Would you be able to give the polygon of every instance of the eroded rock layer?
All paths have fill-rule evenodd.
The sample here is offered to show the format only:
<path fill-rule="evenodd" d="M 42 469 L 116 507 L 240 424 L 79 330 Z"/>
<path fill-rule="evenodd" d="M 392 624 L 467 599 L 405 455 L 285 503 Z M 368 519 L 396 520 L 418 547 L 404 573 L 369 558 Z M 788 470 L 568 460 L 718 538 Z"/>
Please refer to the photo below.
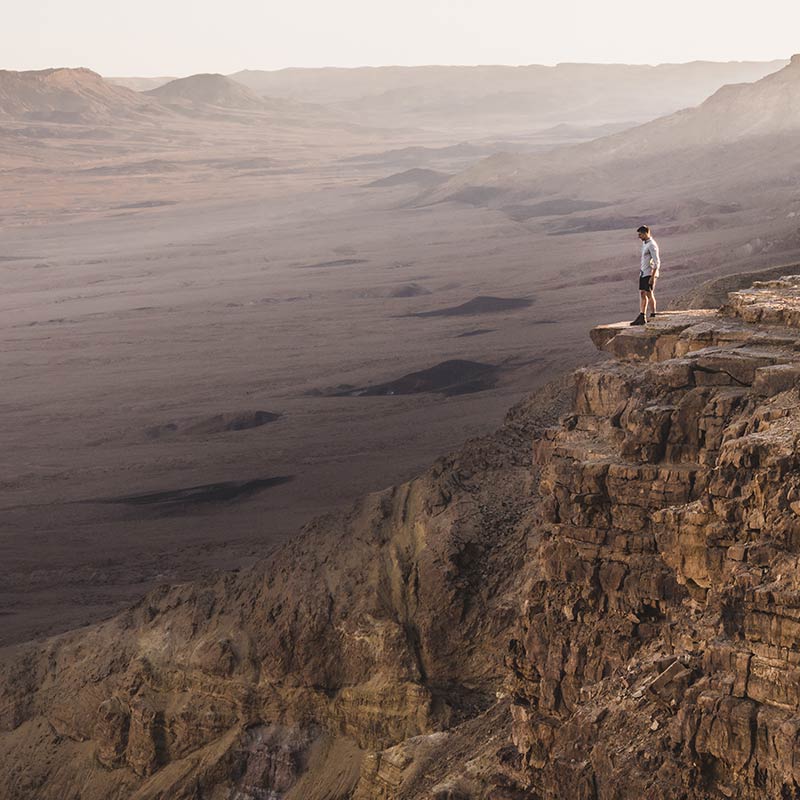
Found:
<path fill-rule="evenodd" d="M 525 534 L 536 500 L 530 441 L 566 408 L 564 391 L 551 389 L 515 408 L 497 435 L 470 443 L 410 483 L 369 496 L 348 513 L 318 519 L 289 544 L 248 572 L 225 574 L 213 582 L 161 587 L 130 610 L 104 623 L 47 640 L 4 650 L 0 659 L 0 798 L 75 799 L 229 797 L 243 799 L 370 797 L 393 763 L 385 748 L 447 730 L 491 710 L 504 679 L 504 658 L 516 615 L 517 576 L 524 562 Z"/>
<path fill-rule="evenodd" d="M 154 591 L 133 609 L 98 626 L 0 652 L 0 798 L 287 800 L 564 800 L 752 798 L 800 799 L 800 410 L 800 278 L 786 278 L 734 293 L 721 311 L 668 312 L 642 329 L 620 324 L 596 328 L 591 337 L 608 358 L 515 408 L 497 435 L 472 442 L 412 482 L 367 498 L 346 515 L 323 518 L 251 571 Z"/>
<path fill-rule="evenodd" d="M 798 279 L 785 279 L 733 294 L 720 313 L 670 313 L 642 331 L 619 325 L 595 329 L 593 339 L 616 359 L 578 373 L 576 409 L 535 445 L 540 467 L 539 543 L 529 555 L 519 638 L 512 643 L 513 737 L 533 796 L 548 798 L 800 798 L 800 570 L 800 486 L 798 384 L 800 377 Z"/>

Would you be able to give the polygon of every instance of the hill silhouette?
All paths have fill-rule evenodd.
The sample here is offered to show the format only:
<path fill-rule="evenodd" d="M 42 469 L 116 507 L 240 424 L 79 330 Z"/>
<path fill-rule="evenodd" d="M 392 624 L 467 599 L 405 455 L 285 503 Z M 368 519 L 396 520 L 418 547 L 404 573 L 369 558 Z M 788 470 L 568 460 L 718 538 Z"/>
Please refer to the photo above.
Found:
<path fill-rule="evenodd" d="M 268 106 L 267 102 L 243 85 L 220 74 L 197 74 L 188 77 L 176 79 L 150 90 L 144 93 L 166 101 L 184 101 L 194 104 L 211 105 L 229 109 L 248 110 L 265 110 Z"/>
<path fill-rule="evenodd" d="M 57 68 L 33 71 L 20 71 L 0 70 L 0 118 L 62 122 L 88 122 L 119 116 L 128 117 L 144 113 L 156 113 L 165 110 L 154 101 L 130 89 L 109 83 L 98 74 L 86 68 Z"/>

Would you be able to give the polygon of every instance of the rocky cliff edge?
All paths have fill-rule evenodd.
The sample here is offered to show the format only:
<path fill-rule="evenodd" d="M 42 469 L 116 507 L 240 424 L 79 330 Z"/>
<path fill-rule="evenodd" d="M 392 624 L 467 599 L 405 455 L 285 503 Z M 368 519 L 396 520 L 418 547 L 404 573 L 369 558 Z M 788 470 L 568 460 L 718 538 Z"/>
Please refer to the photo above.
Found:
<path fill-rule="evenodd" d="M 486 800 L 564 800 L 750 798 L 800 799 L 800 489 L 798 385 L 800 378 L 800 277 L 787 277 L 732 294 L 723 309 L 665 313 L 647 327 L 600 326 L 591 338 L 610 357 L 519 405 L 496 435 L 472 442 L 413 482 L 367 497 L 348 514 L 322 518 L 251 571 L 223 575 L 214 582 L 160 588 L 129 611 L 99 625 L 0 652 L 0 797 L 53 799 L 374 800 L 482 798 Z"/>

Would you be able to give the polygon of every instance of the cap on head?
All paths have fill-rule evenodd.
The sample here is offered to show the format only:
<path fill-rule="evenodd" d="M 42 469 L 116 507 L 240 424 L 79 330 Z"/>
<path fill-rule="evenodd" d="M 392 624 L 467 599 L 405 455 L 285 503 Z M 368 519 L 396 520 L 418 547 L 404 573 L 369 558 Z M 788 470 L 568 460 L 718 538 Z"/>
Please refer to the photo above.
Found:
<path fill-rule="evenodd" d="M 650 229 L 647 225 L 642 225 L 637 229 L 637 233 L 642 234 L 650 235 Z"/>

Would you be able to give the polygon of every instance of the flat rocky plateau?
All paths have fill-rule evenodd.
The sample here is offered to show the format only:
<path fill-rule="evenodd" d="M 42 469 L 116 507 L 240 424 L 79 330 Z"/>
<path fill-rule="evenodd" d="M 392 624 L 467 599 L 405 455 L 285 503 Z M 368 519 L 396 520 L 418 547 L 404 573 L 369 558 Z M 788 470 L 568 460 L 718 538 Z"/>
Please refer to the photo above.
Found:
<path fill-rule="evenodd" d="M 206 580 L 159 587 L 130 609 L 98 625 L 0 651 L 0 796 L 4 799 L 402 800 L 588 800 L 800 797 L 800 419 L 800 278 L 795 275 L 731 293 L 722 309 L 666 312 L 641 329 L 622 324 L 595 327 L 591 339 L 608 357 L 516 405 L 495 435 L 473 440 L 408 483 L 367 496 L 348 511 L 319 518 L 255 566 Z"/>

